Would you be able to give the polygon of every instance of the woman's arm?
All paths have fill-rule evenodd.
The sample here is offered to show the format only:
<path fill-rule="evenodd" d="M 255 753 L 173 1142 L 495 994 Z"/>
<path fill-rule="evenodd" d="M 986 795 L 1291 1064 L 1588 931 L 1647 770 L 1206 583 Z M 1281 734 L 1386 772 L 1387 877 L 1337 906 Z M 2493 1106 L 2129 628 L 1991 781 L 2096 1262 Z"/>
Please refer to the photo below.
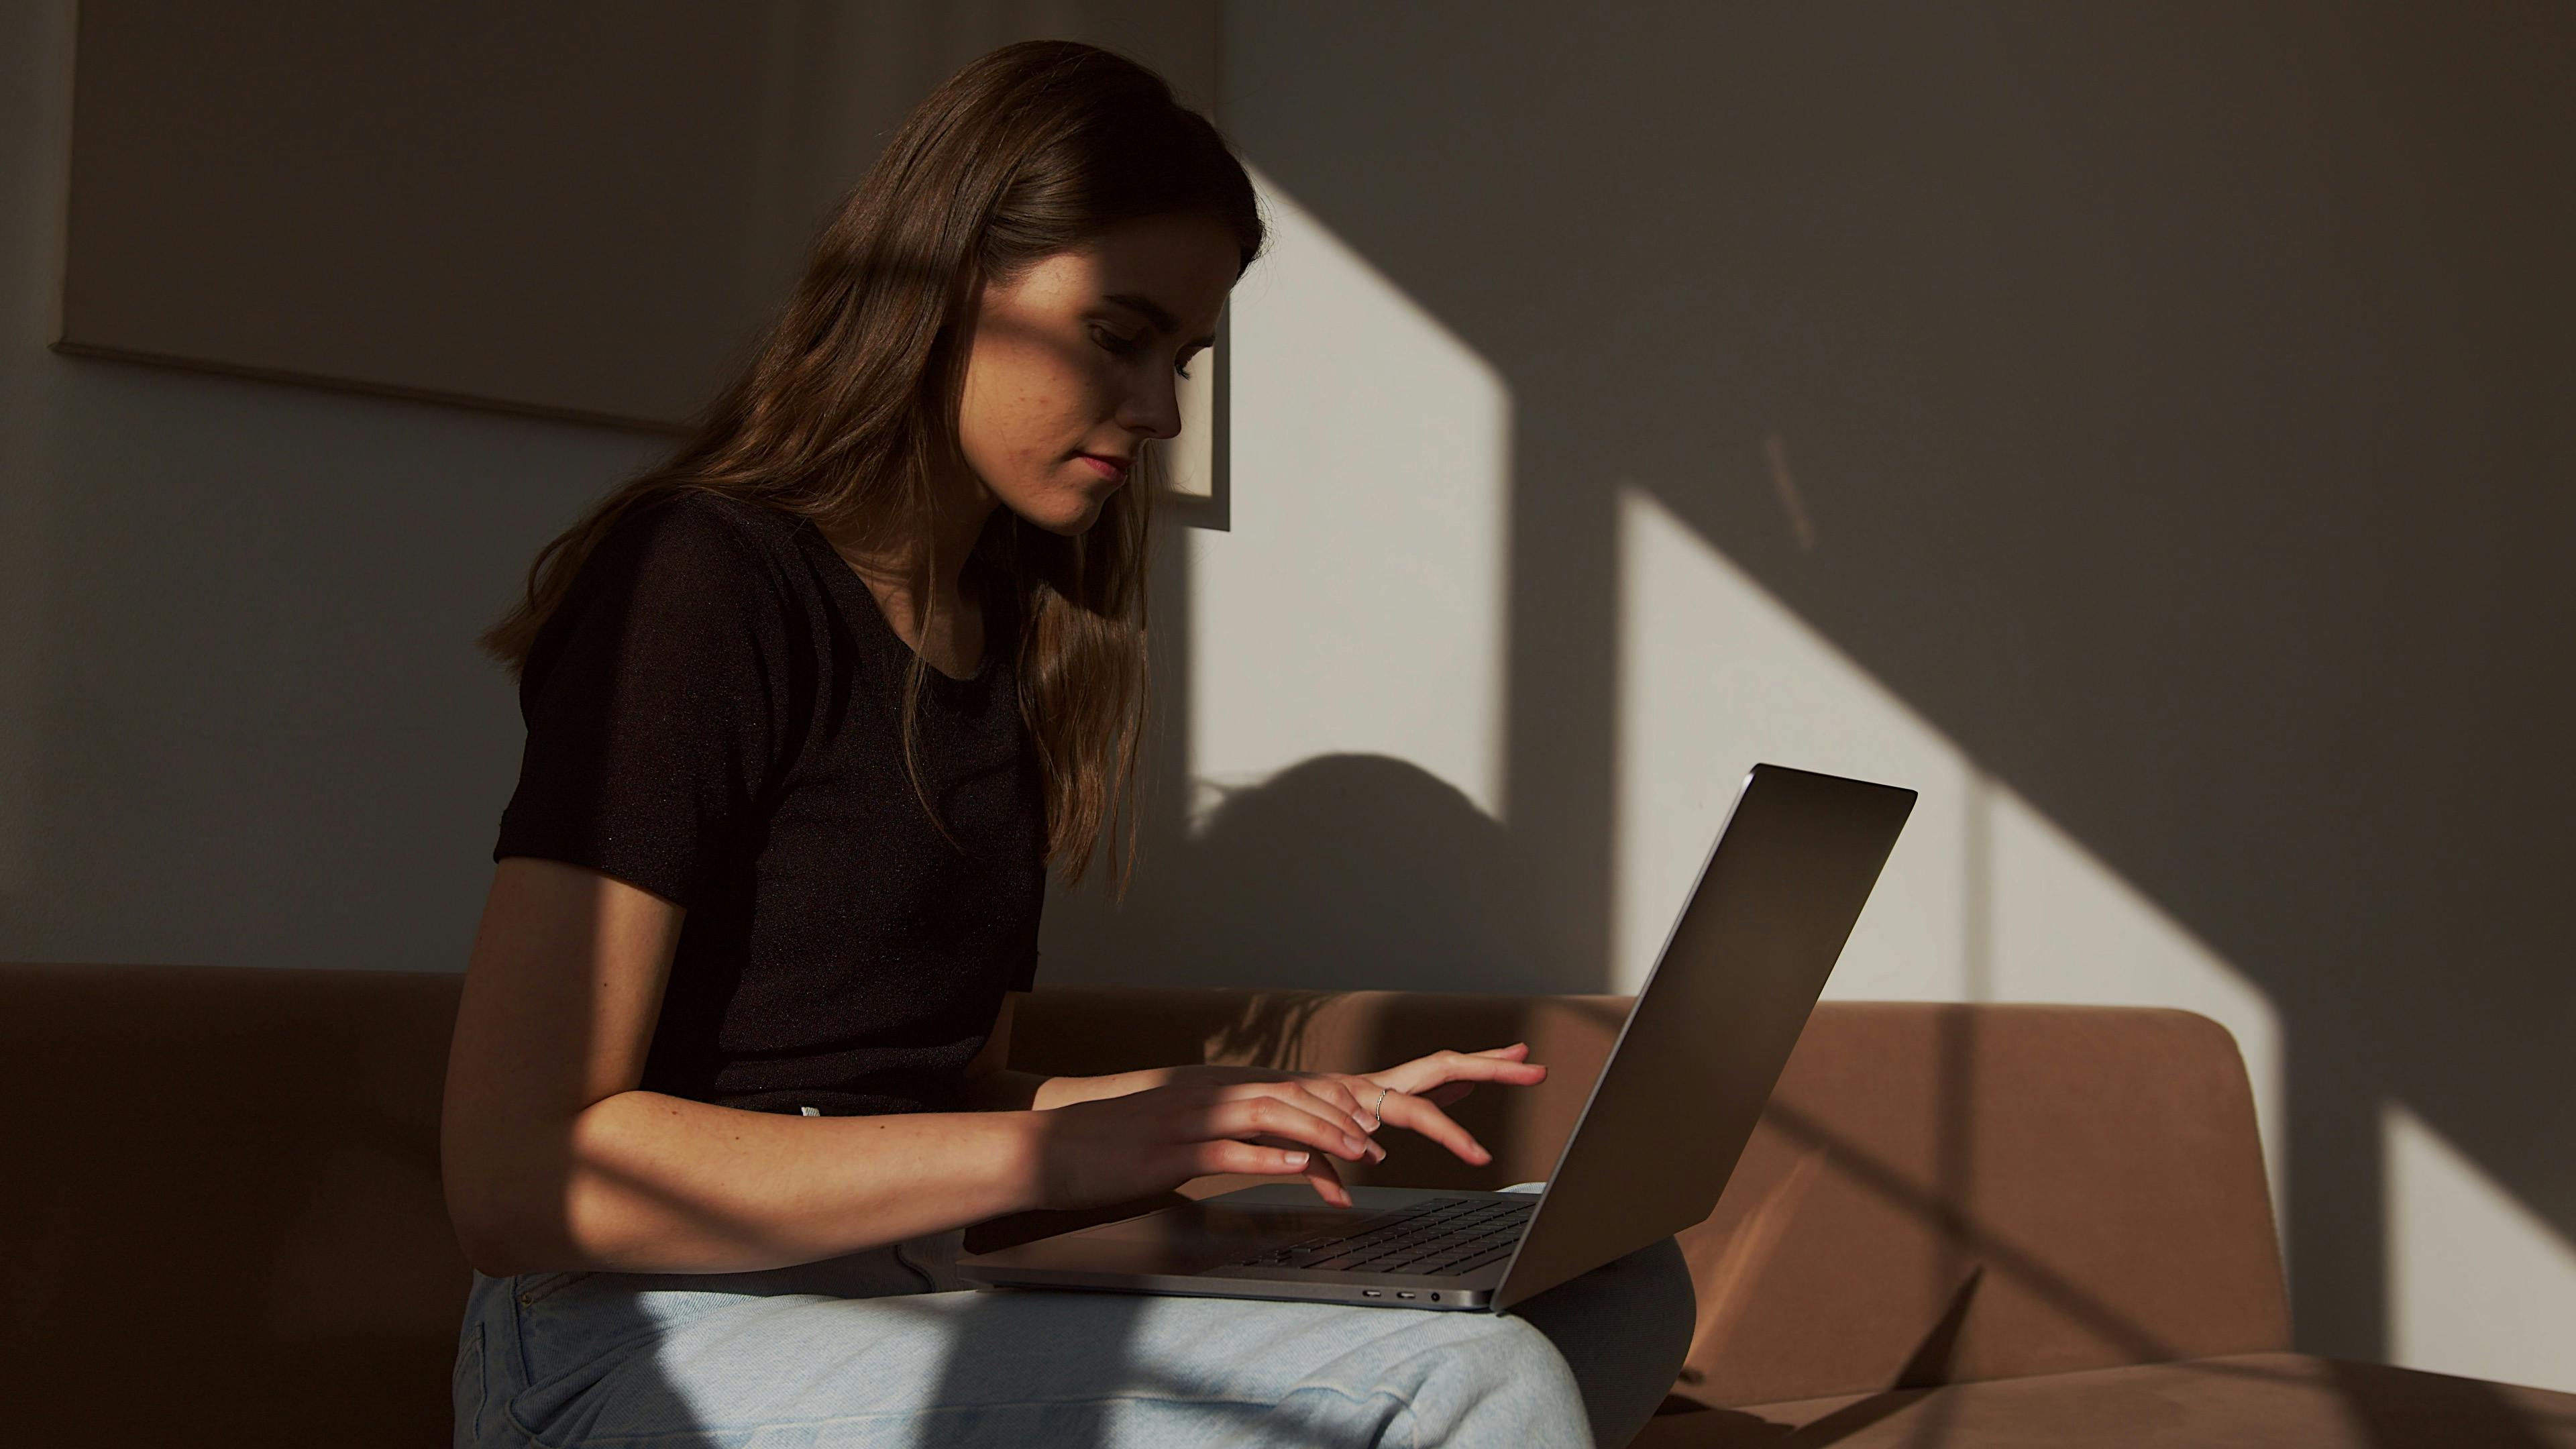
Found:
<path fill-rule="evenodd" d="M 469 1263 L 493 1277 L 538 1270 L 729 1272 L 803 1263 L 1046 1205 L 1035 1113 L 1018 1110 L 816 1118 L 737 1110 L 637 1089 L 684 913 L 676 904 L 595 871 L 548 860 L 512 856 L 499 862 L 467 971 L 447 1074 L 442 1120 L 442 1177 L 451 1218 Z"/>

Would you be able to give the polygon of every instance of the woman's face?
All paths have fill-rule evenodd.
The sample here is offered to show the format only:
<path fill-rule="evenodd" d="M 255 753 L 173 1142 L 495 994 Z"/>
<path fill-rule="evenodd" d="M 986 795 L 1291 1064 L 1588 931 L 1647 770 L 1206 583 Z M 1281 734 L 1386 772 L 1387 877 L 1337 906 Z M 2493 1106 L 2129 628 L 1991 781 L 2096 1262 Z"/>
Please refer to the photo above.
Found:
<path fill-rule="evenodd" d="M 1084 455 L 1132 464 L 1143 441 L 1177 436 L 1179 370 L 1212 342 L 1216 321 L 1238 271 L 1239 253 L 1231 232 L 1212 218 L 1181 214 L 1129 222 L 1084 250 L 1050 255 L 1009 286 L 984 288 L 963 384 L 958 436 L 967 463 L 994 499 L 1034 525 L 1068 536 L 1087 530 L 1125 478 L 1088 462 Z"/>

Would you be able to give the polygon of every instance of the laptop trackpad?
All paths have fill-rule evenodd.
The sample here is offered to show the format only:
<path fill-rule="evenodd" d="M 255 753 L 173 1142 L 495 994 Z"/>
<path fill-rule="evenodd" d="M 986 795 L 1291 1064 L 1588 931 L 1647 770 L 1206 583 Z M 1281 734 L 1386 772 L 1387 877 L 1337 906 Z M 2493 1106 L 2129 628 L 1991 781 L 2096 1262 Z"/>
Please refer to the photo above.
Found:
<path fill-rule="evenodd" d="M 1052 1240 L 1079 1255 L 1086 1267 L 1118 1271 L 1185 1275 L 1236 1262 L 1268 1248 L 1302 1240 L 1328 1230 L 1344 1230 L 1376 1214 L 1365 1208 L 1342 1209 L 1322 1204 L 1311 1206 L 1242 1206 L 1210 1201 L 1169 1208 Z"/>

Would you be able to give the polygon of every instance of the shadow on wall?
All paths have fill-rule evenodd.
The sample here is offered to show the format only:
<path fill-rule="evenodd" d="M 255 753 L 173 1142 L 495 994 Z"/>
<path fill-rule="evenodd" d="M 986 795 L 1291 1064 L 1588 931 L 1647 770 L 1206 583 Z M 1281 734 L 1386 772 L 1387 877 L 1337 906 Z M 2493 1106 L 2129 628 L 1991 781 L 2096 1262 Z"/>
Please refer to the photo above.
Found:
<path fill-rule="evenodd" d="M 1559 992 L 1568 973 L 1541 950 L 1530 914 L 1538 898 L 1521 877 L 1529 866 L 1507 831 L 1455 788 L 1409 762 L 1377 755 L 1331 755 L 1304 761 L 1257 786 L 1228 792 L 1191 837 L 1167 817 L 1147 841 L 1135 891 L 1125 909 L 1112 912 L 1092 890 L 1057 895 L 1048 910 L 1080 921 L 1069 932 L 1124 985 L 1256 984 L 1322 990 L 1408 989 L 1508 993 Z"/>
<path fill-rule="evenodd" d="M 2366 1359 L 2388 1352 L 2380 1104 L 2401 1099 L 2561 1235 L 2575 1239 L 2576 1015 L 2560 908 L 2576 784 L 2559 760 L 2576 696 L 2565 661 L 2576 615 L 2562 572 L 2576 524 L 2576 414 L 2562 406 L 2576 349 L 2576 207 L 2559 185 L 2576 125 L 2576 11 L 2533 4 L 2451 14 L 2298 5 L 1983 15 L 1902 7 L 1634 6 L 1569 21 L 1549 7 L 1233 7 L 1225 50 L 1264 60 L 1228 97 L 1227 127 L 1253 163 L 1507 377 L 1514 403 L 1507 837 L 1459 824 L 1463 803 L 1347 760 L 1238 804 L 1227 835 L 1187 851 L 1162 909 L 1189 951 L 1134 961 L 1146 977 L 1227 952 L 1226 980 L 1385 984 L 1374 963 L 1439 956 L 1506 989 L 1599 987 L 1514 951 L 1533 922 L 1609 917 L 1618 479 L 1632 478 L 2258 985 L 2283 1023 L 2293 1288 L 2303 1348 Z M 1428 965 L 1393 979 L 1467 990 Z M 1544 845 L 1545 878 L 1510 869 Z"/>

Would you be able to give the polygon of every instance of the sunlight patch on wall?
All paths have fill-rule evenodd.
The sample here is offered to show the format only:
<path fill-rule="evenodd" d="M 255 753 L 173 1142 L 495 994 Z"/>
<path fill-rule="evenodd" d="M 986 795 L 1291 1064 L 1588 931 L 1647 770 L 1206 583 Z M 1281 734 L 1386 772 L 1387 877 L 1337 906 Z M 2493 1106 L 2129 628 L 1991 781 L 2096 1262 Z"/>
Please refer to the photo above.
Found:
<path fill-rule="evenodd" d="M 1495 818 L 1504 816 L 1504 683 L 1511 413 L 1506 383 L 1476 353 L 1256 171 L 1274 231 L 1272 244 L 1229 301 L 1234 349 L 1231 393 L 1230 531 L 1188 530 L 1193 614 L 1190 774 L 1203 786 L 1249 783 L 1319 754 L 1366 751 L 1406 759 L 1450 784 Z"/>
<path fill-rule="evenodd" d="M 1620 495 L 1620 630 L 1615 904 L 1611 948 L 1614 991 L 1641 984 L 1747 768 L 1760 760 L 1908 786 L 1921 797 L 1825 992 L 1827 998 L 2031 1001 L 2170 1006 L 2198 1011 L 2228 1026 L 2246 1059 L 2277 1199 L 2284 1118 L 2280 1114 L 2278 1023 L 2269 999 L 2158 908 L 1965 755 L 1963 751 L 1642 488 L 1623 484 Z"/>
<path fill-rule="evenodd" d="M 2020 797 L 1998 784 L 1990 786 L 1992 982 L 1994 999 L 2175 1007 L 2209 1016 L 2229 1028 L 2247 1065 L 2278 1221 L 2285 1221 L 2285 1152 L 2290 1124 L 2283 1101 L 2279 1018 L 2268 997 L 2180 924 Z"/>
<path fill-rule="evenodd" d="M 2500 1380 L 2562 1391 L 2576 1391 L 2576 1318 L 2564 1310 L 2576 1300 L 2576 1249 L 2401 1102 L 2382 1105 L 2388 1299 L 2389 1361 L 2410 1368 Z"/>
<path fill-rule="evenodd" d="M 1763 761 L 1911 787 L 1921 796 L 1825 992 L 1831 998 L 1957 1000 L 1972 985 L 1964 953 L 1966 879 L 1961 846 L 1971 765 L 1953 745 L 1722 555 L 1644 488 L 1623 483 L 1619 495 L 1619 633 L 1614 890 L 1609 991 L 1635 991 L 1651 966 L 1747 770 Z"/>

